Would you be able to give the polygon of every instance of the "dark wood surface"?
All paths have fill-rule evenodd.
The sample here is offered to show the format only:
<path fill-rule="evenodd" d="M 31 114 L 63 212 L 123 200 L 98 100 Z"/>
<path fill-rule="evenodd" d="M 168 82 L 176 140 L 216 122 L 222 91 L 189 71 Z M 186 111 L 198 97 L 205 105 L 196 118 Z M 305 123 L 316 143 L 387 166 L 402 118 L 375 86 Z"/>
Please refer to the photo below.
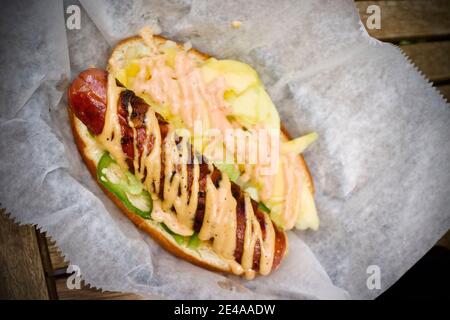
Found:
<path fill-rule="evenodd" d="M 49 299 L 49 295 L 46 281 L 46 277 L 42 263 L 39 246 L 37 240 L 36 230 L 34 227 L 25 225 L 21 226 L 15 223 L 2 211 L 0 214 L 0 299 Z"/>
<path fill-rule="evenodd" d="M 69 289 L 66 283 L 67 279 L 66 269 L 68 265 L 54 242 L 31 226 L 20 226 L 16 224 L 6 216 L 5 212 L 0 210 L 0 299 L 140 299 L 138 295 L 112 292 L 105 292 L 82 285 L 80 289 Z M 380 40 L 394 43 L 399 46 L 411 60 L 423 73 L 442 93 L 445 98 L 450 102 L 450 0 L 396 0 L 394 1 L 356 1 L 356 6 L 359 11 L 363 24 L 367 21 L 367 6 L 375 4 L 381 8 L 381 30 L 368 30 L 369 34 Z M 450 249 L 450 232 L 437 243 Z"/>
<path fill-rule="evenodd" d="M 445 41 L 431 42 L 424 42 L 400 46 L 401 48 L 427 77 L 428 79 L 437 84 L 448 82 L 450 79 L 450 40 Z"/>
<path fill-rule="evenodd" d="M 431 39 L 435 40 L 448 39 L 450 35 L 450 4 L 448 0 L 396 0 L 392 1 L 355 1 L 360 14 L 361 19 L 364 23 L 370 14 L 367 13 L 367 7 L 374 4 L 379 6 L 381 11 L 381 28 L 378 30 L 368 30 L 369 34 L 380 40 L 390 42 L 397 42 L 403 40 L 427 40 Z"/>
<path fill-rule="evenodd" d="M 450 84 L 443 84 L 445 85 L 440 85 L 438 88 L 443 95 L 445 98 L 446 96 L 447 101 L 450 102 Z"/>
<path fill-rule="evenodd" d="M 58 294 L 58 299 L 63 300 L 142 300 L 143 298 L 138 295 L 127 293 L 100 291 L 102 290 L 90 288 L 84 285 L 82 285 L 80 289 L 69 289 L 66 283 L 67 279 L 64 277 L 60 277 L 55 280 Z"/>
<path fill-rule="evenodd" d="M 434 82 L 435 86 L 439 89 L 445 98 L 450 102 L 450 53 L 450 0 L 394 0 L 392 1 L 356 1 L 355 4 L 360 14 L 361 20 L 365 25 L 368 17 L 367 8 L 371 5 L 379 5 L 381 12 L 381 28 L 370 30 L 366 28 L 370 35 L 380 40 L 393 43 L 399 45 L 404 52 L 408 55 L 413 63 L 417 65 L 427 78 Z"/>

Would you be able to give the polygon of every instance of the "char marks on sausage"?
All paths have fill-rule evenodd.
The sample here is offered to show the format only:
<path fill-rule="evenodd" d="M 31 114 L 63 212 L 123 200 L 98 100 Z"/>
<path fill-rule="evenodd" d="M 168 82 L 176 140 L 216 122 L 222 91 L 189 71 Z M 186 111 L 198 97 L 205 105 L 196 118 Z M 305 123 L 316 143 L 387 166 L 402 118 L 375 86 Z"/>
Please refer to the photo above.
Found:
<path fill-rule="evenodd" d="M 108 75 L 106 71 L 99 69 L 89 69 L 82 72 L 72 83 L 68 91 L 70 106 L 75 116 L 83 122 L 92 134 L 97 135 L 101 134 L 104 124 L 107 105 L 107 83 Z M 140 159 L 147 140 L 147 151 L 150 152 L 154 146 L 154 137 L 147 138 L 145 118 L 149 107 L 144 100 L 136 96 L 132 91 L 124 90 L 119 96 L 118 114 L 122 137 L 121 141 L 122 149 L 127 157 L 126 161 L 130 171 L 134 174 L 134 132 L 128 121 L 131 120 L 136 132 L 136 144 Z M 202 226 L 205 212 L 206 186 L 206 179 L 209 174 L 214 185 L 218 188 L 223 174 L 216 168 L 211 173 L 205 158 L 195 152 L 191 145 L 191 160 L 194 156 L 198 159 L 199 171 L 198 202 L 194 220 L 194 231 L 199 232 Z M 235 260 L 240 263 L 242 259 L 246 224 L 245 195 L 239 186 L 231 182 L 231 192 L 237 203 L 236 212 L 236 248 L 234 254 Z M 275 231 L 275 250 L 272 269 L 276 268 L 280 263 L 286 251 L 286 235 L 274 225 Z M 258 203 L 252 200 L 253 211 L 260 225 L 263 239 L 265 239 L 266 229 L 264 214 L 258 207 Z M 155 113 L 159 126 L 162 144 L 166 137 L 169 129 L 168 124 L 159 113 Z M 255 246 L 253 258 L 253 269 L 258 272 L 261 253 L 261 242 L 257 240 Z M 192 189 L 194 164 L 190 163 L 187 167 L 188 177 L 188 189 L 190 194 Z M 163 201 L 164 179 L 164 170 L 161 170 L 160 183 L 160 192 L 159 196 Z M 164 169 L 164 147 L 161 151 L 161 165 Z M 131 115 L 128 113 L 131 108 Z"/>

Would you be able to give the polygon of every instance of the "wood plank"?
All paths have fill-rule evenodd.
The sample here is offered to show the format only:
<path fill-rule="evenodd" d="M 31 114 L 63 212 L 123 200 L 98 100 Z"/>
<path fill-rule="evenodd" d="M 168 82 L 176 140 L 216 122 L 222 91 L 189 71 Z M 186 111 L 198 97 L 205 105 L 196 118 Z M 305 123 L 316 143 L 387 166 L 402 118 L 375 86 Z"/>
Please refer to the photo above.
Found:
<path fill-rule="evenodd" d="M 450 84 L 445 84 L 447 85 L 443 85 L 437 86 L 437 88 L 443 95 L 447 100 L 450 104 Z"/>
<path fill-rule="evenodd" d="M 382 41 L 394 41 L 414 39 L 448 39 L 450 36 L 450 1 L 446 0 L 431 0 L 427 1 L 419 0 L 411 0 L 407 1 L 357 1 L 355 4 L 359 11 L 362 23 L 366 26 L 368 15 L 367 10 L 368 6 L 374 4 L 379 6 L 381 10 L 381 29 L 367 30 L 370 35 Z"/>
<path fill-rule="evenodd" d="M 59 249 L 54 242 L 47 236 L 46 241 L 52 267 L 53 278 L 55 285 L 57 298 L 61 300 L 138 300 L 143 299 L 141 296 L 129 293 L 111 292 L 106 291 L 104 292 L 98 289 L 94 289 L 87 286 L 82 283 L 80 289 L 69 289 L 67 285 L 67 280 L 68 276 L 65 272 L 69 264 L 69 262 L 64 259 Z"/>
<path fill-rule="evenodd" d="M 0 211 L 0 299 L 49 299 L 46 280 L 36 236 L 35 228 L 31 226 L 19 226 L 6 216 L 4 209 Z"/>
<path fill-rule="evenodd" d="M 53 276 L 53 267 L 50 259 L 50 255 L 48 249 L 46 237 L 45 233 L 41 233 L 38 229 L 35 228 L 35 232 L 40 254 L 41 259 L 45 274 L 46 282 L 48 291 L 49 299 L 53 300 L 57 299 L 56 287 L 55 282 Z"/>
<path fill-rule="evenodd" d="M 437 243 L 437 244 L 435 245 L 444 247 L 450 250 L 450 229 Z M 449 86 L 450 88 L 450 85 Z"/>
<path fill-rule="evenodd" d="M 63 277 L 56 280 L 56 286 L 59 300 L 141 300 L 144 298 L 138 295 L 128 293 L 112 292 L 104 291 L 106 292 L 101 292 L 101 290 L 97 289 L 90 288 L 84 285 L 82 285 L 80 289 L 69 289 L 66 282 L 67 278 Z"/>
<path fill-rule="evenodd" d="M 426 42 L 399 46 L 405 53 L 430 80 L 436 83 L 450 80 L 450 41 L 441 41 L 437 42 Z"/>
<path fill-rule="evenodd" d="M 54 241 L 47 237 L 47 244 L 50 257 L 50 259 L 53 269 L 53 271 L 60 270 L 64 270 L 68 268 L 69 262 L 65 260 L 60 250 L 56 245 Z"/>

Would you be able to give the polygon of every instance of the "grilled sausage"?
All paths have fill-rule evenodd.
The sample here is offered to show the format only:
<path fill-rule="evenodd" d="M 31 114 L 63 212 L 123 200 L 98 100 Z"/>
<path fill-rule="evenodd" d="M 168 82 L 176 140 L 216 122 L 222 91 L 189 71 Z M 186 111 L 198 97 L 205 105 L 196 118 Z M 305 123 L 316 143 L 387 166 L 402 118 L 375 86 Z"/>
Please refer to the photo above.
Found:
<path fill-rule="evenodd" d="M 72 83 L 69 89 L 69 98 L 70 106 L 75 115 L 84 123 L 92 134 L 97 135 L 101 134 L 104 124 L 107 105 L 106 95 L 108 75 L 106 71 L 99 69 L 89 69 L 82 72 Z M 136 96 L 132 91 L 124 90 L 120 95 L 118 103 L 118 113 L 122 136 L 121 143 L 123 152 L 126 153 L 129 170 L 134 173 L 134 132 L 128 121 L 131 120 L 136 131 L 137 149 L 141 158 L 147 135 L 146 131 L 145 116 L 149 107 L 144 100 Z M 191 154 L 199 158 L 199 187 L 198 202 L 194 220 L 194 229 L 197 233 L 201 229 L 205 212 L 206 180 L 209 174 L 214 185 L 218 188 L 222 174 L 216 167 L 211 173 L 205 159 L 193 151 L 191 145 Z M 237 217 L 235 260 L 240 263 L 242 258 L 246 224 L 245 199 L 244 194 L 237 184 L 232 183 L 232 193 L 237 202 L 236 213 Z M 286 241 L 285 234 L 274 226 L 276 235 L 275 244 L 275 251 L 272 269 L 278 267 L 286 249 Z M 264 214 L 260 211 L 256 202 L 252 200 L 252 208 L 261 226 L 263 241 L 265 236 L 265 223 Z M 160 114 L 156 113 L 162 141 L 166 138 L 168 131 L 168 124 Z M 259 239 L 256 243 L 253 258 L 253 269 L 258 272 L 261 253 L 261 245 Z M 193 164 L 187 165 L 189 191 L 190 193 L 193 177 Z M 164 170 L 161 170 L 160 185 L 160 198 L 163 200 Z M 154 139 L 149 138 L 147 148 L 149 153 L 153 147 Z M 164 155 L 161 151 L 161 164 L 164 168 Z"/>

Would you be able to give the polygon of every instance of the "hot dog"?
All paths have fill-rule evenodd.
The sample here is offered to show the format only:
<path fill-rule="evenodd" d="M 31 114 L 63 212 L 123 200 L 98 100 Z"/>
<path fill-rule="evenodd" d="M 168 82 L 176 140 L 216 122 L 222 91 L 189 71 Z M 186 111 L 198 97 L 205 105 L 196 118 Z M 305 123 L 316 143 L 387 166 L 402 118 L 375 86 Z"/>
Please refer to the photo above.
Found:
<path fill-rule="evenodd" d="M 68 90 L 69 114 L 76 143 L 91 173 L 105 192 L 138 227 L 146 231 L 165 248 L 177 256 L 203 267 L 213 270 L 233 273 L 251 279 L 257 274 L 266 275 L 278 267 L 287 251 L 287 237 L 283 229 L 290 228 L 284 221 L 293 221 L 297 213 L 288 213 L 292 220 L 279 220 L 266 205 L 242 188 L 253 180 L 233 177 L 234 173 L 218 166 L 195 149 L 191 139 L 177 133 L 181 123 L 174 120 L 166 110 L 152 104 L 156 101 L 164 106 L 168 100 L 172 106 L 185 102 L 166 94 L 164 90 L 185 76 L 193 79 L 179 84 L 181 99 L 194 99 L 194 117 L 202 118 L 207 123 L 216 123 L 220 128 L 236 127 L 236 123 L 224 122 L 221 112 L 225 115 L 222 98 L 212 95 L 200 78 L 194 66 L 199 57 L 206 59 L 200 53 L 192 57 L 185 53 L 176 55 L 169 64 L 169 52 L 159 55 L 158 50 L 143 33 L 142 38 L 133 38 L 119 45 L 113 52 L 108 70 L 93 68 L 81 72 L 73 81 Z M 132 85 L 117 72 L 117 55 L 123 56 L 123 45 L 145 47 L 148 56 L 141 57 L 138 74 L 153 66 L 149 80 Z M 157 73 L 166 72 L 165 66 L 156 67 L 162 60 L 176 70 L 183 68 L 185 73 L 171 76 L 174 81 L 152 87 L 151 80 L 157 78 Z M 304 190 L 312 193 L 312 182 L 303 160 L 299 157 L 302 182 L 298 181 L 294 186 L 303 185 Z M 211 99 L 217 99 L 218 114 L 213 118 L 197 106 L 211 105 Z M 191 116 L 184 110 L 178 110 L 182 116 L 181 124 L 190 130 L 189 120 Z M 297 210 L 302 204 L 293 197 L 291 208 Z M 189 81 L 194 81 L 200 91 L 196 93 Z M 189 158 L 197 161 L 178 162 L 178 158 L 182 159 Z M 292 160 L 298 155 L 289 155 L 286 159 Z M 152 93 L 150 106 L 147 93 Z M 287 199 L 283 207 L 289 208 Z M 158 38 L 162 45 L 167 42 Z"/>
<path fill-rule="evenodd" d="M 89 130 L 94 136 L 100 134 L 104 125 L 106 109 L 107 109 L 106 92 L 108 79 L 106 70 L 96 69 L 89 69 L 80 73 L 78 77 L 73 81 L 69 89 L 69 99 L 71 111 Z M 141 98 L 137 97 L 129 90 L 125 90 L 120 95 L 118 102 L 118 116 L 122 134 L 121 142 L 122 150 L 126 154 L 128 169 L 133 173 L 135 169 L 133 165 L 134 153 L 134 144 L 136 144 L 140 158 L 144 149 L 143 144 L 147 141 L 148 145 L 147 150 L 152 151 L 154 139 L 146 139 L 145 115 L 150 107 Z M 245 211 L 245 195 L 237 184 L 231 182 L 232 195 L 237 200 L 236 211 L 236 219 L 237 223 L 236 234 L 236 248 L 234 252 L 235 261 L 241 263 L 244 243 L 245 217 L 249 213 Z M 199 164 L 202 174 L 199 180 L 200 189 L 199 194 L 203 195 L 199 198 L 195 215 L 196 231 L 200 231 L 203 224 L 206 180 L 209 173 L 213 183 L 218 186 L 223 174 L 216 168 L 210 171 L 207 163 L 203 162 Z M 272 268 L 278 266 L 286 249 L 286 242 L 284 233 L 277 230 L 275 242 L 278 246 L 273 255 Z M 253 211 L 257 218 L 262 230 L 262 239 L 265 240 L 265 223 L 270 220 L 258 207 L 257 202 L 251 199 Z M 162 143 L 167 135 L 169 125 L 159 114 L 155 113 L 158 120 L 159 129 L 163 138 Z M 252 269 L 259 272 L 260 247 L 259 241 L 254 249 Z M 135 142 L 133 135 L 133 131 L 128 122 L 130 116 L 137 133 Z M 164 177 L 164 170 L 161 170 L 161 190 L 163 189 Z M 187 168 L 192 178 L 193 165 L 191 164 Z M 192 186 L 192 180 L 187 184 Z M 164 201 L 164 194 L 160 195 Z M 273 224 L 273 228 L 278 228 Z"/>

